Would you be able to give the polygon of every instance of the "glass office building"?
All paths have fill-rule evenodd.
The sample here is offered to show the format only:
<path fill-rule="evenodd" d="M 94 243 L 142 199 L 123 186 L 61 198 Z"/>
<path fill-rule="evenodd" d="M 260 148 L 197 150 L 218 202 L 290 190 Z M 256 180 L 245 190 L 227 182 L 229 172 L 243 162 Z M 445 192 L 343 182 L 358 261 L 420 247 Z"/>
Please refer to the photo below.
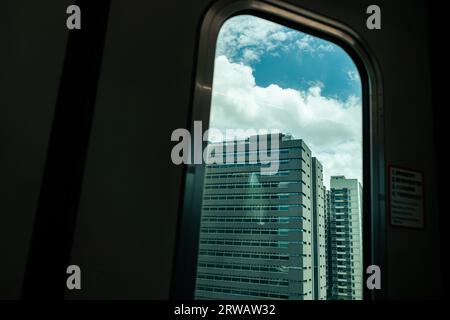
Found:
<path fill-rule="evenodd" d="M 197 299 L 326 299 L 326 280 L 327 276 L 325 244 L 325 192 L 321 163 L 312 157 L 311 151 L 304 141 L 280 134 L 279 139 L 279 149 L 274 151 L 279 152 L 279 166 L 277 171 L 270 175 L 261 175 L 261 163 L 252 164 L 248 162 L 229 164 L 211 164 L 206 166 L 205 172 L 195 295 Z M 234 150 L 238 150 L 238 144 L 244 144 L 246 157 L 250 154 L 248 140 L 235 142 Z"/>
<path fill-rule="evenodd" d="M 330 242 L 329 246 L 330 254 L 331 286 L 330 298 L 338 300 L 354 300 L 363 298 L 363 285 L 362 226 L 362 187 L 357 179 L 347 179 L 343 176 L 332 176 L 330 184 L 330 219 L 329 224 L 330 228 L 329 237 Z"/>

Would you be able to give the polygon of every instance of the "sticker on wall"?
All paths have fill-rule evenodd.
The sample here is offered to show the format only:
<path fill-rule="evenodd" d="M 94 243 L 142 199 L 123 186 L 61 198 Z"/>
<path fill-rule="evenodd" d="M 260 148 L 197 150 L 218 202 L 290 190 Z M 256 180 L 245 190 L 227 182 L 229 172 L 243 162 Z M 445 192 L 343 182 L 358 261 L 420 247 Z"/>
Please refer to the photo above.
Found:
<path fill-rule="evenodd" d="M 389 170 L 390 196 L 390 215 L 391 225 L 396 226 L 414 228 L 424 228 L 424 206 L 423 183 L 423 174 L 419 171 L 391 166 Z"/>

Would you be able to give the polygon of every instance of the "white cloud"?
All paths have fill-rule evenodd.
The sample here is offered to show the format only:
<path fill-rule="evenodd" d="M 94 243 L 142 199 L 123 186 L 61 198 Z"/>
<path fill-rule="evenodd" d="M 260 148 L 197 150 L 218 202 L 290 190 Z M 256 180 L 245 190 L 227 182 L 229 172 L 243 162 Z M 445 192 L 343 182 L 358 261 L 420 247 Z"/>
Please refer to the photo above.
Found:
<path fill-rule="evenodd" d="M 286 32 L 282 32 L 280 31 L 272 34 L 272 38 L 277 41 L 283 41 L 287 40 L 288 36 L 287 36 Z"/>
<path fill-rule="evenodd" d="M 358 72 L 355 70 L 351 70 L 347 71 L 347 76 L 350 81 L 360 81 L 360 77 Z"/>
<path fill-rule="evenodd" d="M 318 45 L 316 50 L 319 51 L 321 51 L 332 52 L 336 50 L 336 46 L 330 43 L 326 43 L 328 44 L 320 44 Z"/>
<path fill-rule="evenodd" d="M 249 61 L 257 61 L 259 60 L 259 56 L 254 50 L 250 49 L 245 49 L 242 55 L 244 59 L 244 60 Z"/>
<path fill-rule="evenodd" d="M 304 140 L 324 166 L 325 179 L 324 184 L 329 188 L 329 176 L 334 175 L 344 175 L 348 178 L 358 178 L 362 183 L 362 128 L 361 101 L 355 97 L 349 97 L 345 102 L 322 96 L 322 90 L 323 84 L 313 84 L 308 90 L 302 91 L 282 87 L 272 84 L 267 87 L 261 87 L 256 85 L 252 69 L 242 63 L 231 62 L 225 55 L 216 57 L 214 77 L 210 127 L 222 130 L 229 129 L 278 129 L 282 132 L 292 134 L 295 138 L 299 138 Z"/>
<path fill-rule="evenodd" d="M 300 49 L 304 50 L 303 51 L 311 53 L 315 51 L 316 50 L 312 47 L 311 43 L 313 40 L 313 38 L 311 36 L 307 35 L 296 41 L 296 43 Z"/>
<path fill-rule="evenodd" d="M 245 15 L 241 15 L 228 19 L 220 30 L 219 39 L 217 46 L 217 55 L 224 55 L 234 62 L 239 61 L 247 64 L 254 61 L 258 61 L 263 54 L 267 53 L 276 55 L 278 50 L 289 50 L 296 46 L 305 52 L 321 54 L 335 50 L 336 46 L 330 43 L 272 22 L 253 16 Z"/>

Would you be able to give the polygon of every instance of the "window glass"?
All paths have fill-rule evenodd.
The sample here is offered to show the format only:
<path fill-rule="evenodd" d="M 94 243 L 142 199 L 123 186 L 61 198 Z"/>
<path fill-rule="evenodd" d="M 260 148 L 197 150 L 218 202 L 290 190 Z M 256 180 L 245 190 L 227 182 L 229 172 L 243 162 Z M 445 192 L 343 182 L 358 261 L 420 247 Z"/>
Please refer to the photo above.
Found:
<path fill-rule="evenodd" d="M 205 169 L 195 295 L 198 299 L 362 299 L 362 266 L 354 261 L 362 261 L 362 86 L 358 71 L 353 61 L 343 49 L 329 41 L 250 15 L 240 15 L 226 20 L 217 39 L 207 152 L 211 155 Z"/>

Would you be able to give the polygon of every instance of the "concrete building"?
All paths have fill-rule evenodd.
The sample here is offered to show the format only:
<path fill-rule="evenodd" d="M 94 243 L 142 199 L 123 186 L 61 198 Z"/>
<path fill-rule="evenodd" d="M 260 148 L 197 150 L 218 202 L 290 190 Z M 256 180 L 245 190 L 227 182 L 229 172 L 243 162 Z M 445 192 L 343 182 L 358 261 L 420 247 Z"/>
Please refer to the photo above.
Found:
<path fill-rule="evenodd" d="M 326 237 L 326 255 L 327 259 L 326 263 L 327 267 L 327 298 L 328 300 L 332 299 L 332 271 L 331 236 L 331 194 L 330 190 L 325 190 L 326 207 L 326 211 L 325 215 L 326 219 L 325 227 Z"/>
<path fill-rule="evenodd" d="M 314 281 L 314 300 L 327 300 L 327 256 L 326 247 L 327 243 L 326 224 L 326 190 L 323 184 L 323 169 L 322 165 L 317 158 L 313 157 L 312 160 L 312 197 L 313 201 L 312 205 L 313 239 L 313 247 Z"/>
<path fill-rule="evenodd" d="M 310 150 L 303 140 L 294 140 L 290 136 L 279 135 L 279 168 L 275 175 L 260 175 L 261 164 L 242 163 L 238 164 L 212 164 L 206 166 L 204 185 L 195 295 L 197 299 L 314 299 L 313 226 L 313 180 L 316 175 L 322 177 L 320 162 L 315 162 L 317 170 L 312 174 L 313 162 Z M 316 211 L 321 229 L 324 222 L 324 198 L 322 181 L 318 181 L 314 190 L 320 195 L 320 209 Z M 317 252 L 319 258 L 318 271 L 319 277 L 323 277 L 327 267 L 322 267 L 324 251 L 322 245 Z M 245 155 L 249 156 L 248 141 L 238 142 L 246 144 Z M 324 296 L 322 282 L 319 286 L 320 297 Z M 319 241 L 324 244 L 321 231 Z"/>
<path fill-rule="evenodd" d="M 363 283 L 362 230 L 362 188 L 357 179 L 347 179 L 343 176 L 332 176 L 330 183 L 330 220 L 329 245 L 331 264 L 331 299 L 348 300 L 363 299 Z"/>

